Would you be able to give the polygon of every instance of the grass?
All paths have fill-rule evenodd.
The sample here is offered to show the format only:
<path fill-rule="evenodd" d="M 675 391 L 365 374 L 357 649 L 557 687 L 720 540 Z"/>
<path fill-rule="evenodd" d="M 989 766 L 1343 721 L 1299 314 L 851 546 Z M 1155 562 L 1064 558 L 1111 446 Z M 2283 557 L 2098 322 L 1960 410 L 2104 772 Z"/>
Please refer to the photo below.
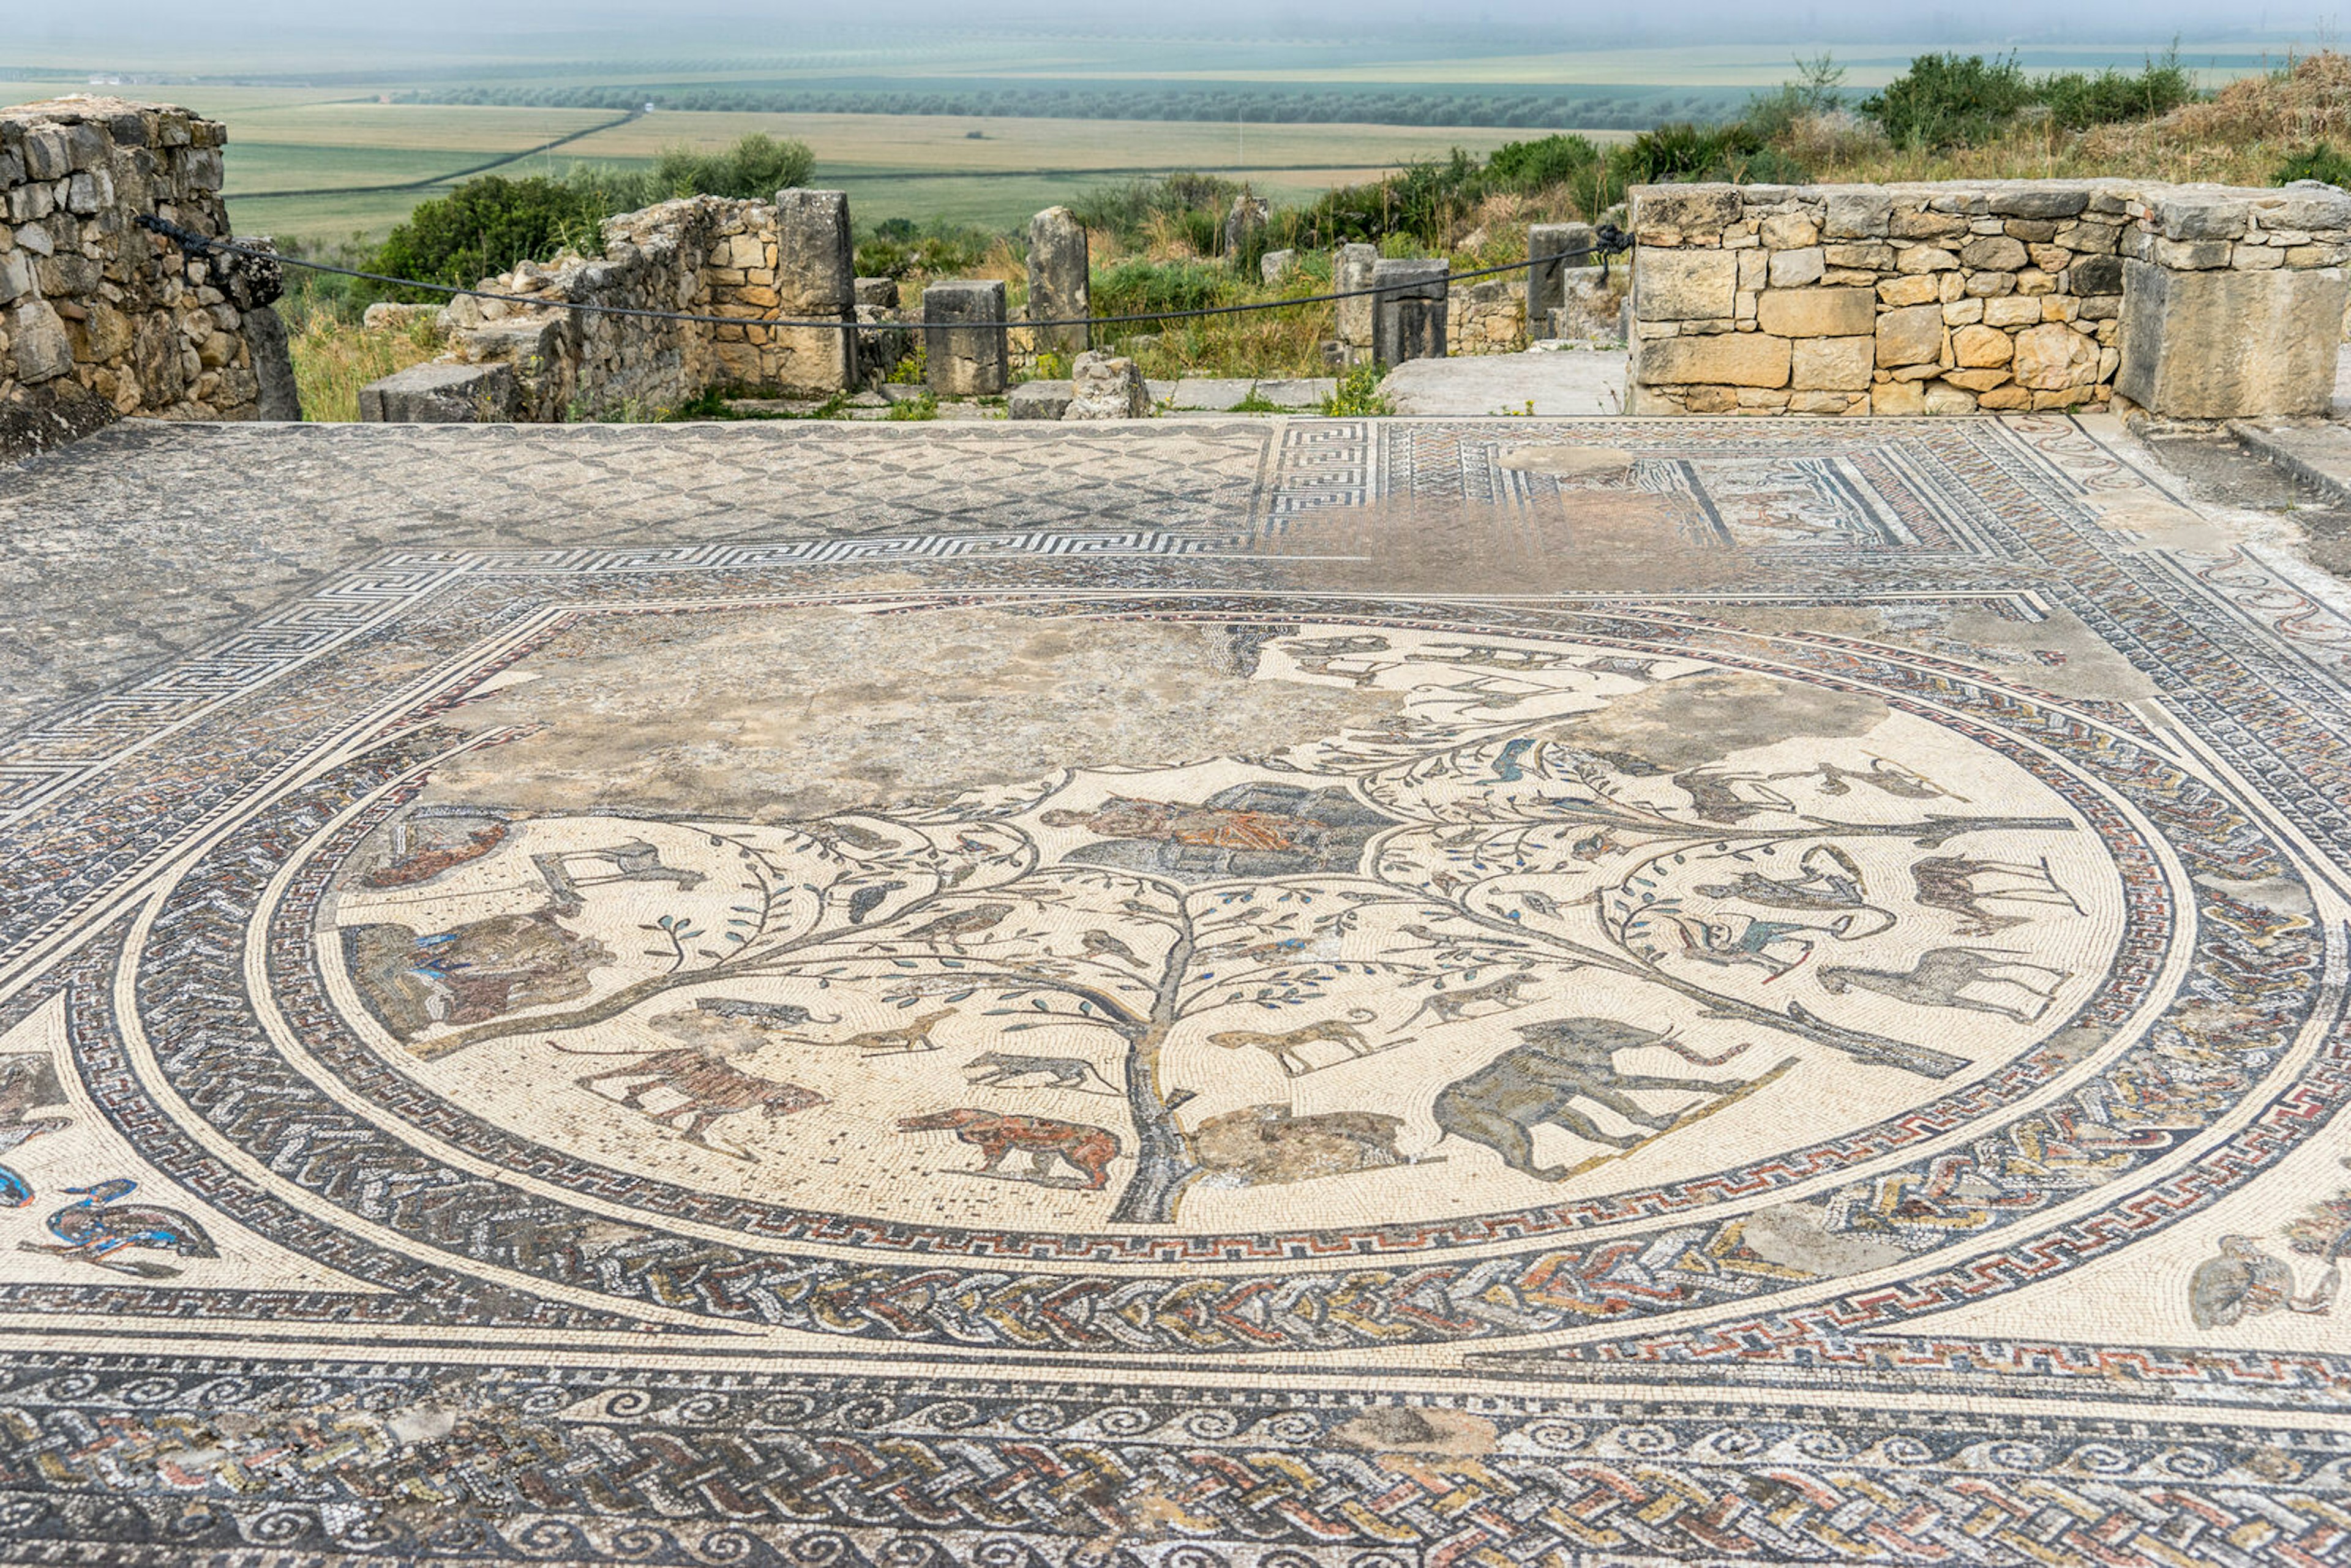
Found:
<path fill-rule="evenodd" d="M 289 336 L 289 349 L 305 420 L 316 422 L 356 422 L 359 417 L 359 391 L 361 386 L 436 356 L 444 341 L 429 317 L 402 330 L 371 330 L 323 311 L 311 315 Z"/>

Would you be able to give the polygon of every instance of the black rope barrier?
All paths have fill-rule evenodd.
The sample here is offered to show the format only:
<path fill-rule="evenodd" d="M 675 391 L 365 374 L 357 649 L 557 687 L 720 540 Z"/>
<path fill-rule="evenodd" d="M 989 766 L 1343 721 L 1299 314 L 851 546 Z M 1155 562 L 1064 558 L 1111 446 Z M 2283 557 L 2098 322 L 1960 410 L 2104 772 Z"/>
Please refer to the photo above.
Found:
<path fill-rule="evenodd" d="M 814 328 L 847 330 L 875 329 L 878 326 L 919 327 L 923 322 L 867 323 L 852 320 L 705 315 L 517 295 L 403 278 L 256 249 L 193 232 L 160 217 L 141 214 L 139 225 L 172 241 L 191 256 L 228 255 L 400 287 L 419 289 L 451 297 L 486 299 L 540 309 L 559 309 L 626 318 L 758 329 Z M 1035 328 L 1121 325 L 1232 315 L 1382 296 L 1397 297 L 1433 280 L 1231 305 L 1099 317 L 955 323 L 959 328 L 996 325 Z M 1614 225 L 1602 225 L 1596 232 L 1598 243 L 1520 261 L 1445 275 L 1447 284 L 1508 273 L 1598 255 L 1604 282 L 1610 258 L 1631 248 L 1632 239 Z"/>

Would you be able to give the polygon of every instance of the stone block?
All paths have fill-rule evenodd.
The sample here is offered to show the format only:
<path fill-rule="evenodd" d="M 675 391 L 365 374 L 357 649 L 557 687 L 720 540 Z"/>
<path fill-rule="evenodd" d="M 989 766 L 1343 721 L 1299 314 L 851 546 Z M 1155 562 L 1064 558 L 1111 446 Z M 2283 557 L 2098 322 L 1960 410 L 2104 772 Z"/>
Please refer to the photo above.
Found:
<path fill-rule="evenodd" d="M 1824 264 L 1831 268 L 1875 271 L 1891 269 L 1896 253 L 1893 246 L 1880 243 L 1830 244 L 1823 247 Z"/>
<path fill-rule="evenodd" d="M 52 181 L 64 178 L 73 170 L 69 144 L 63 128 L 55 126 L 37 126 L 26 130 L 19 151 L 28 176 L 35 181 Z"/>
<path fill-rule="evenodd" d="M 1143 418 L 1150 413 L 1151 396 L 1133 358 L 1090 350 L 1078 356 L 1072 365 L 1071 399 L 1062 415 L 1063 421 L 1097 421 Z"/>
<path fill-rule="evenodd" d="M 2287 185 L 2278 193 L 2285 199 L 2261 213 L 2262 226 L 2273 229 L 2325 230 L 2351 229 L 2351 193 L 2318 181 L 2298 181 Z"/>
<path fill-rule="evenodd" d="M 74 359 L 70 338 L 58 313 L 46 301 L 37 298 L 16 306 L 5 319 L 16 379 L 26 384 L 38 384 L 64 375 L 73 370 Z"/>
<path fill-rule="evenodd" d="M 287 329 L 273 307 L 258 305 L 246 311 L 243 325 L 251 350 L 257 388 L 256 418 L 266 421 L 298 422 L 302 417 L 298 390 L 291 361 Z"/>
<path fill-rule="evenodd" d="M 1880 383 L 1872 390 L 1871 413 L 1879 417 L 1922 417 L 1927 412 L 1922 382 L 1897 382 Z"/>
<path fill-rule="evenodd" d="M 1765 333 L 1795 339 L 1866 336 L 1875 330 L 1876 310 L 1874 290 L 1860 287 L 1775 290 L 1764 293 L 1758 301 L 1757 319 L 1760 329 Z"/>
<path fill-rule="evenodd" d="M 1792 369 L 1791 340 L 1760 332 L 1733 332 L 1646 340 L 1639 345 L 1634 362 L 1634 379 L 1640 385 L 1704 385 L 1778 389 L 1788 385 Z"/>
<path fill-rule="evenodd" d="M 514 369 L 508 364 L 464 364 L 438 361 L 415 366 L 360 388 L 360 416 L 362 422 L 439 423 L 493 423 L 512 418 L 517 393 Z"/>
<path fill-rule="evenodd" d="M 1006 323 L 1006 285 L 1000 281 L 950 280 L 929 283 L 924 290 L 923 302 L 927 385 L 942 396 L 994 396 L 1006 391 L 1009 340 Z"/>
<path fill-rule="evenodd" d="M 1737 285 L 1738 257 L 1732 253 L 1717 250 L 1673 250 L 1645 247 L 1636 254 L 1633 293 L 1635 319 L 1653 321 L 1730 319 Z"/>
<path fill-rule="evenodd" d="M 1972 241 L 1963 247 L 1959 255 L 1960 265 L 1971 270 L 2014 271 L 2025 267 L 2030 259 L 2025 244 L 2003 235 L 1982 237 Z"/>
<path fill-rule="evenodd" d="M 2038 188 L 2027 184 L 1991 191 L 1986 201 L 1990 212 L 1996 215 L 2036 219 L 2061 219 L 2079 216 L 2090 207 L 2091 194 L 2088 191 Z"/>
<path fill-rule="evenodd" d="M 2230 265 L 2233 247 L 2229 241 L 2219 239 L 2179 241 L 2158 237 L 2154 246 L 2152 258 L 2157 265 L 2178 270 L 2204 270 L 2224 268 Z"/>
<path fill-rule="evenodd" d="M 1595 259 L 1589 251 L 1598 242 L 1595 229 L 1585 223 L 1530 225 L 1528 231 L 1528 253 L 1531 262 L 1526 280 L 1527 319 L 1531 322 L 1544 319 L 1548 312 L 1564 306 L 1564 276 L 1569 269 L 1592 266 Z M 1564 257 L 1557 260 L 1534 260 L 1540 257 Z"/>
<path fill-rule="evenodd" d="M 2006 368 L 1958 369 L 1946 372 L 1941 379 L 1951 384 L 1979 394 L 2009 382 L 2011 378 Z"/>
<path fill-rule="evenodd" d="M 1942 381 L 1926 383 L 1924 399 L 1925 413 L 1929 415 L 1945 417 L 1972 414 L 1977 411 L 1977 399 L 1972 392 Z"/>
<path fill-rule="evenodd" d="M 1298 252 L 1290 248 L 1270 250 L 1259 259 L 1260 282 L 1269 286 L 1280 283 L 1296 268 Z"/>
<path fill-rule="evenodd" d="M 1060 421 L 1074 397 L 1071 381 L 1049 381 L 1027 382 L 1011 388 L 1008 399 L 1008 416 L 1015 421 Z"/>
<path fill-rule="evenodd" d="M 2248 227 L 2249 207 L 2242 198 L 2206 198 L 2168 195 L 2157 207 L 2160 238 L 2170 241 L 2199 241 L 2236 238 L 2244 235 Z"/>
<path fill-rule="evenodd" d="M 1958 270 L 1960 265 L 1957 256 L 1949 250 L 1933 246 L 1915 246 L 1903 248 L 1896 256 L 1896 267 L 1902 274 L 1913 276 Z"/>
<path fill-rule="evenodd" d="M 2011 411 L 2031 409 L 2035 393 L 2026 389 L 2011 384 L 1984 391 L 1978 395 L 1979 408 L 1982 410 Z"/>
<path fill-rule="evenodd" d="M 1029 225 L 1027 318 L 1032 320 L 1069 320 L 1090 316 L 1090 249 L 1087 230 L 1067 208 L 1055 206 L 1034 214 Z M 1038 350 L 1080 355 L 1091 345 L 1091 328 L 1082 325 L 1035 329 L 1035 344 Z"/>
<path fill-rule="evenodd" d="M 2049 323 L 2026 329 L 2014 336 L 2011 375 L 2018 385 L 2038 392 L 2051 392 L 2094 383 L 2097 372 L 2097 349 L 2094 341 L 2064 323 Z"/>
<path fill-rule="evenodd" d="M 2122 290 L 2123 261 L 2119 256 L 2103 255 L 2084 257 L 2075 261 L 2069 270 L 2070 292 L 2082 296 L 2103 295 L 2118 295 Z"/>
<path fill-rule="evenodd" d="M 1890 218 L 1887 232 L 1890 238 L 1899 241 L 1960 239 L 1970 233 L 1970 226 L 1966 217 L 1928 212 L 1896 212 Z"/>
<path fill-rule="evenodd" d="M 2172 417 L 2210 419 L 2324 414 L 2329 411 L 2346 299 L 2351 299 L 2351 283 L 2339 269 L 2181 273 L 2135 261 L 2126 267 L 2119 364 L 2114 378 L 2116 391 L 2153 413 Z"/>
<path fill-rule="evenodd" d="M 1376 245 L 1355 243 L 1338 246 L 1333 264 L 1334 292 L 1351 296 L 1338 300 L 1335 306 L 1336 337 L 1343 348 L 1367 356 L 1373 345 L 1374 310 L 1373 298 L 1363 291 L 1371 288 L 1373 271 L 1380 257 Z"/>
<path fill-rule="evenodd" d="M 1820 281 L 1826 267 L 1823 248 L 1815 247 L 1785 251 L 1771 255 L 1769 259 L 1768 280 L 1771 287 L 1778 288 L 1802 287 Z"/>
<path fill-rule="evenodd" d="M 1876 339 L 1868 335 L 1844 337 L 1798 339 L 1792 342 L 1791 384 L 1795 389 L 1862 391 L 1871 384 Z"/>
<path fill-rule="evenodd" d="M 900 304 L 900 287 L 895 277 L 857 277 L 853 284 L 855 305 L 860 308 L 881 309 L 895 309 Z"/>
<path fill-rule="evenodd" d="M 1959 328 L 1952 333 L 1951 345 L 1953 357 L 1959 366 L 1967 369 L 1978 369 L 2005 365 L 2010 362 L 2014 351 L 2014 345 L 2009 334 L 1996 328 L 1981 325 L 1966 325 Z"/>
<path fill-rule="evenodd" d="M 1984 302 L 1980 298 L 1968 298 L 1943 304 L 1940 308 L 1946 324 L 1953 327 L 1980 323 L 1983 315 Z"/>
<path fill-rule="evenodd" d="M 1983 324 L 1990 327 L 2012 328 L 2038 323 L 2042 319 L 2041 302 L 2038 298 L 2018 297 L 2012 296 L 1985 300 Z"/>
<path fill-rule="evenodd" d="M 845 390 L 856 380 L 856 334 L 848 329 L 854 324 L 855 277 L 846 193 L 792 188 L 778 192 L 776 198 L 777 263 L 773 281 L 782 316 L 805 319 L 834 319 L 844 324 L 840 329 L 820 326 L 772 329 L 767 334 L 775 382 L 795 392 L 827 392 Z"/>
<path fill-rule="evenodd" d="M 1936 301 L 1940 294 L 1938 285 L 1933 277 L 1923 276 L 1891 279 L 1877 286 L 1876 293 L 1879 301 L 1889 307 L 1909 307 Z"/>
<path fill-rule="evenodd" d="M 29 292 L 34 285 L 33 267 L 29 253 L 19 248 L 0 253 L 0 304 L 9 303 Z"/>
<path fill-rule="evenodd" d="M 1763 220 L 1759 230 L 1761 245 L 1775 251 L 1796 250 L 1817 246 L 1822 238 L 1820 227 L 1809 217 L 1800 213 L 1779 214 Z"/>
<path fill-rule="evenodd" d="M 1636 234 L 1645 237 L 1651 231 L 1670 230 L 1687 235 L 1719 235 L 1738 219 L 1744 203 L 1739 188 L 1719 185 L 1636 186 L 1631 193 L 1630 222 Z"/>
<path fill-rule="evenodd" d="M 1446 357 L 1449 263 L 1442 259 L 1382 259 L 1373 265 L 1371 285 L 1378 292 L 1374 296 L 1373 353 L 1377 362 L 1392 365 L 1416 359 Z"/>
<path fill-rule="evenodd" d="M 1858 239 L 1881 238 L 1887 235 L 1891 211 L 1891 199 L 1881 192 L 1866 190 L 1834 191 L 1827 193 L 1823 235 L 1830 238 Z"/>
<path fill-rule="evenodd" d="M 1945 347 L 1945 329 L 1939 308 L 1929 304 L 1888 310 L 1876 319 L 1876 361 L 1879 366 L 1889 368 L 1938 363 Z"/>

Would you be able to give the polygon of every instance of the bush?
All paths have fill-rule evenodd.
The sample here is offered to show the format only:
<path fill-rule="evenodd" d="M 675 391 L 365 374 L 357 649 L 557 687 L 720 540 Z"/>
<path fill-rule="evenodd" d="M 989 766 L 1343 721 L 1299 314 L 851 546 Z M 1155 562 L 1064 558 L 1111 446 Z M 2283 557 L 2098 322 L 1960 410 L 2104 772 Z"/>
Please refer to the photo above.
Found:
<path fill-rule="evenodd" d="M 1559 134 L 1531 141 L 1507 143 L 1496 150 L 1486 162 L 1487 181 L 1496 188 L 1525 193 L 1564 183 L 1601 161 L 1602 153 L 1593 142 L 1581 135 Z"/>
<path fill-rule="evenodd" d="M 377 252 L 371 270 L 421 280 L 468 287 L 524 260 L 547 258 L 567 247 L 587 255 L 600 252 L 603 208 L 592 194 L 541 176 L 515 180 L 489 174 L 457 185 L 448 196 L 419 204 L 405 223 L 395 227 Z M 423 302 L 443 298 L 426 291 L 369 286 L 377 297 Z"/>
<path fill-rule="evenodd" d="M 994 239 L 978 229 L 935 221 L 922 226 L 904 218 L 893 218 L 877 225 L 870 237 L 854 246 L 854 267 L 857 276 L 904 278 L 916 274 L 935 277 L 952 277 L 970 271 L 983 261 Z"/>
<path fill-rule="evenodd" d="M 2015 56 L 1989 61 L 1983 57 L 1935 53 L 1915 57 L 1906 73 L 1858 105 L 1861 113 L 1881 124 L 1896 147 L 1930 151 L 1980 144 L 2001 131 L 2036 97 Z"/>
<path fill-rule="evenodd" d="M 2149 57 L 2139 73 L 2126 74 L 2109 68 L 2093 76 L 2079 72 L 2060 73 L 2046 78 L 2038 85 L 2038 98 L 2048 107 L 2053 122 L 2067 130 L 2153 119 L 2194 99 L 2197 95 L 2190 72 L 2179 64 L 2176 44 L 2159 61 Z"/>
<path fill-rule="evenodd" d="M 740 139 L 731 147 L 716 153 L 702 153 L 684 145 L 665 148 L 658 154 L 653 176 L 667 198 L 704 194 L 731 198 L 771 200 L 779 190 L 805 185 L 814 173 L 814 156 L 807 143 L 795 140 L 779 140 L 756 131 Z"/>
<path fill-rule="evenodd" d="M 2351 156 L 2338 152 L 2329 143 L 2322 141 L 2290 159 L 2278 168 L 2271 182 L 2273 185 L 2284 185 L 2299 181 L 2315 181 L 2351 191 Z"/>

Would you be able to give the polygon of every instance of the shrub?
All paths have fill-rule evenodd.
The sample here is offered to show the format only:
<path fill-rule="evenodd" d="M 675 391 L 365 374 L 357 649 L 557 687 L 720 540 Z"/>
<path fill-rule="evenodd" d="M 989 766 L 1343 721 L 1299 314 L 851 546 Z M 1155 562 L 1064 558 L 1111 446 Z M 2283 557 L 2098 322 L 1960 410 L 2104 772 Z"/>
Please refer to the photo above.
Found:
<path fill-rule="evenodd" d="M 2314 181 L 2351 190 L 2351 156 L 2336 151 L 2332 144 L 2322 141 L 2294 156 L 2278 168 L 2271 182 L 2273 185 L 2283 185 L 2300 181 Z"/>
<path fill-rule="evenodd" d="M 419 204 L 377 251 L 371 271 L 467 287 L 521 261 L 549 257 L 565 247 L 590 255 L 601 250 L 600 225 L 606 213 L 594 197 L 569 185 L 540 177 L 514 180 L 490 174 L 457 185 L 448 196 Z M 422 302 L 442 298 L 426 291 L 371 286 L 377 296 Z"/>
<path fill-rule="evenodd" d="M 2038 84 L 2037 96 L 2048 107 L 2053 122 L 2067 130 L 2153 119 L 2194 99 L 2197 95 L 2190 72 L 2179 63 L 2176 44 L 2159 61 L 2149 57 L 2139 73 L 2126 74 L 2109 68 L 2093 76 L 2079 72 L 2053 74 Z"/>
<path fill-rule="evenodd" d="M 2015 56 L 1991 61 L 1980 56 L 1933 53 L 1915 57 L 1906 73 L 1858 105 L 1861 113 L 1882 125 L 1894 146 L 1906 149 L 1935 150 L 1981 143 L 2008 125 L 2036 96 Z"/>
<path fill-rule="evenodd" d="M 1378 365 L 1367 363 L 1350 368 L 1338 380 L 1332 395 L 1322 401 L 1319 412 L 1329 417 L 1362 417 L 1394 414 L 1394 402 L 1379 391 L 1384 373 Z"/>
<path fill-rule="evenodd" d="M 1527 193 L 1562 183 L 1602 160 L 1600 150 L 1584 136 L 1561 133 L 1531 141 L 1505 143 L 1487 159 L 1486 171 L 1489 183 L 1499 189 Z"/>
<path fill-rule="evenodd" d="M 704 194 L 733 198 L 771 200 L 778 190 L 805 185 L 814 173 L 814 156 L 807 143 L 795 140 L 780 140 L 754 131 L 722 152 L 706 154 L 683 145 L 665 148 L 658 155 L 653 176 L 666 198 Z"/>

